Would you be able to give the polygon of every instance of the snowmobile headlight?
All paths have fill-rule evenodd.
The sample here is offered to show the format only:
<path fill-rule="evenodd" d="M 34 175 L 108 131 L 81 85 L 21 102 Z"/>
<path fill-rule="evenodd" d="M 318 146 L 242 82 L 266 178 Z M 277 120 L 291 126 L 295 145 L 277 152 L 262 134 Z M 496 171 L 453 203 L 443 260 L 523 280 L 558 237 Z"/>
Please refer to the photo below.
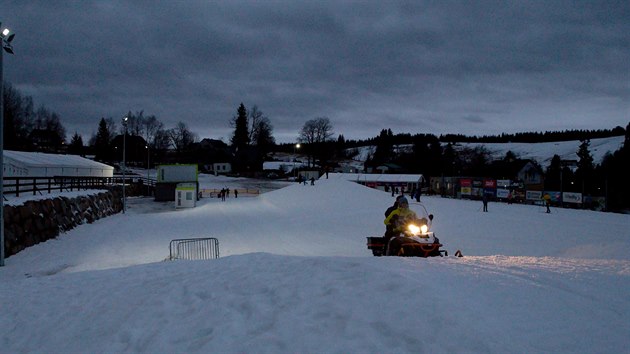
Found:
<path fill-rule="evenodd" d="M 428 231 L 428 226 L 426 225 L 422 225 L 420 228 L 420 230 L 422 234 L 426 234 Z"/>
<path fill-rule="evenodd" d="M 419 233 L 421 229 L 417 226 L 413 224 L 409 224 L 408 226 L 408 230 L 414 235 L 418 234 Z"/>

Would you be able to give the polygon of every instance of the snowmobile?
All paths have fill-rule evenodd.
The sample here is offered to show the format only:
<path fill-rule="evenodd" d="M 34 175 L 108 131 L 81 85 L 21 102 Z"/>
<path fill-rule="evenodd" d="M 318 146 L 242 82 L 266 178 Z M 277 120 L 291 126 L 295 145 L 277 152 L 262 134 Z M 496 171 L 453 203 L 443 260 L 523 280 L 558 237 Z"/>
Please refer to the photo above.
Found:
<path fill-rule="evenodd" d="M 400 234 L 390 238 L 384 237 L 367 237 L 367 248 L 372 251 L 374 256 L 398 256 L 423 257 L 448 256 L 448 251 L 439 249 L 443 246 L 433 232 L 429 231 L 433 219 L 433 215 L 427 213 L 423 205 L 419 205 L 422 207 L 426 217 L 421 217 L 406 224 L 403 230 Z"/>

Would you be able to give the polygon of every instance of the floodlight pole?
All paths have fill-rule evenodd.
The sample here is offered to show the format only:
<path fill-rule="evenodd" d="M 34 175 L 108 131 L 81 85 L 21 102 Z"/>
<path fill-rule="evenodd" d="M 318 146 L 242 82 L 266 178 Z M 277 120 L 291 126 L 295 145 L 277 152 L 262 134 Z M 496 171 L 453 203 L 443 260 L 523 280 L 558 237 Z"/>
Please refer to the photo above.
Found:
<path fill-rule="evenodd" d="M 0 22 L 0 101 L 0 200 L 0 225 L 0 266 L 5 266 L 5 248 L 4 225 L 4 161 L 3 157 L 4 147 L 4 129 L 3 124 L 4 119 L 3 115 L 4 111 L 3 104 L 3 56 L 4 50 L 13 55 L 11 43 L 14 37 L 14 33 L 9 35 L 10 31 L 7 29 L 3 29 Z"/>
<path fill-rule="evenodd" d="M 3 154 L 4 148 L 3 125 L 3 56 L 4 38 L 0 38 L 0 198 L 2 199 L 0 202 L 0 266 L 4 266 L 5 249 L 4 242 L 4 192 L 3 188 L 4 184 L 4 169 Z"/>
<path fill-rule="evenodd" d="M 126 145 L 127 125 L 128 117 L 125 116 L 122 120 L 123 128 L 124 126 L 123 145 L 123 183 L 122 187 L 123 201 L 123 209 L 122 211 L 124 215 L 126 211 L 126 197 L 125 193 L 126 177 Z"/>
<path fill-rule="evenodd" d="M 293 163 L 293 167 L 294 177 L 297 178 L 297 173 L 295 169 L 295 165 L 297 153 L 297 149 L 298 149 L 302 146 L 298 143 L 294 145 L 294 152 Z"/>
<path fill-rule="evenodd" d="M 149 172 L 150 164 L 150 148 L 148 144 L 146 145 L 147 151 L 147 196 L 150 196 L 149 177 L 150 178 Z"/>

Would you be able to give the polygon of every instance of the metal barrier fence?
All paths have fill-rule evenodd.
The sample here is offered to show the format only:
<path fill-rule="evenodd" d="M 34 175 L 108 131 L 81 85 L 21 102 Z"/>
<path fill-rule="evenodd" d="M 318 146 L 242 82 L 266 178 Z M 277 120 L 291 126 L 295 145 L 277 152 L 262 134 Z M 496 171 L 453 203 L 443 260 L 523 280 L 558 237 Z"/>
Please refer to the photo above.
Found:
<path fill-rule="evenodd" d="M 219 243 L 217 238 L 193 238 L 191 239 L 175 239 L 170 242 L 169 249 L 170 254 L 169 259 L 172 260 L 177 259 L 192 260 L 219 259 Z"/>

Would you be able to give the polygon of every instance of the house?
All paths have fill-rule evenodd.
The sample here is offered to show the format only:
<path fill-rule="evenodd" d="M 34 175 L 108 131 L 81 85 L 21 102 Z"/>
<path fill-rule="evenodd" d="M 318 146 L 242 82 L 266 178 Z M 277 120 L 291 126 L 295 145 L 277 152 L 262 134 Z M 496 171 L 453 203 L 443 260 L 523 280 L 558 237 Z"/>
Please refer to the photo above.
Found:
<path fill-rule="evenodd" d="M 231 164 L 226 162 L 221 162 L 223 163 L 214 163 L 206 165 L 205 166 L 208 172 L 209 172 L 216 175 L 223 174 L 228 174 L 232 172 L 232 168 Z"/>
<path fill-rule="evenodd" d="M 516 159 L 512 160 L 502 160 L 493 162 L 490 166 L 489 173 L 490 176 L 501 180 L 510 180 L 519 184 L 523 189 L 532 190 L 543 190 L 544 179 L 542 169 L 535 161 L 526 159 Z"/>

